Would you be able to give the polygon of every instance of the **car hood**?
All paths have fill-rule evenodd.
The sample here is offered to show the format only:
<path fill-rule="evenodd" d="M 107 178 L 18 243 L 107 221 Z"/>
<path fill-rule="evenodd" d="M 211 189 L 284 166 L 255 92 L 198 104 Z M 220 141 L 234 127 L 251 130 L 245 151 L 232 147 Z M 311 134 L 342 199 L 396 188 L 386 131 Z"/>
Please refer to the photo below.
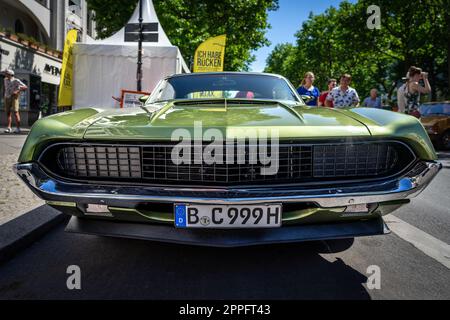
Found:
<path fill-rule="evenodd" d="M 271 101 L 255 101 L 251 103 L 240 101 L 225 101 L 221 100 L 213 103 L 206 103 L 202 101 L 182 101 L 146 106 L 148 112 L 140 108 L 104 110 L 94 108 L 78 109 L 42 118 L 35 123 L 26 140 L 19 157 L 19 162 L 23 163 L 35 160 L 48 144 L 60 141 L 144 141 L 155 140 L 166 141 L 184 139 L 190 138 L 211 140 L 211 135 L 218 139 L 217 129 L 225 139 L 250 137 L 255 133 L 260 137 L 275 135 L 282 139 L 316 140 L 364 138 L 393 139 L 403 141 L 409 145 L 420 159 L 436 160 L 437 156 L 426 131 L 418 119 L 411 116 L 373 108 L 353 108 L 348 110 L 310 107 Z M 214 127 L 215 133 L 206 130 Z M 202 127 L 194 128 L 196 123 Z"/>
<path fill-rule="evenodd" d="M 444 121 L 450 118 L 450 117 L 446 116 L 427 116 L 425 117 L 421 117 L 420 120 L 422 124 L 428 126 L 432 126 L 442 121 Z"/>
<path fill-rule="evenodd" d="M 276 131 L 280 138 L 318 138 L 364 136 L 370 136 L 370 132 L 363 122 L 336 110 L 327 108 L 314 108 L 292 104 L 263 101 L 219 101 L 208 102 L 187 100 L 146 106 L 147 112 L 140 108 L 133 108 L 100 112 L 95 117 L 90 119 L 91 123 L 84 133 L 84 139 L 150 139 L 170 140 L 175 129 L 184 129 L 195 135 L 194 127 L 198 130 L 201 126 L 203 130 L 213 128 L 222 132 L 224 138 L 238 137 L 244 137 L 249 134 L 249 129 L 266 130 L 269 136 Z"/>

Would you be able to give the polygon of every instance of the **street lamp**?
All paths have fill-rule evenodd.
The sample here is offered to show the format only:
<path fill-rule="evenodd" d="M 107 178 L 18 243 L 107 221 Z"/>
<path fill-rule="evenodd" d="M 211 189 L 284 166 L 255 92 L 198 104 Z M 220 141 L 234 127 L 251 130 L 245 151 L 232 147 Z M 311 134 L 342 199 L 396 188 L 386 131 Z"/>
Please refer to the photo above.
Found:
<path fill-rule="evenodd" d="M 139 32 L 138 51 L 137 72 L 137 91 L 142 91 L 142 52 L 143 32 L 143 0 L 139 0 Z"/>

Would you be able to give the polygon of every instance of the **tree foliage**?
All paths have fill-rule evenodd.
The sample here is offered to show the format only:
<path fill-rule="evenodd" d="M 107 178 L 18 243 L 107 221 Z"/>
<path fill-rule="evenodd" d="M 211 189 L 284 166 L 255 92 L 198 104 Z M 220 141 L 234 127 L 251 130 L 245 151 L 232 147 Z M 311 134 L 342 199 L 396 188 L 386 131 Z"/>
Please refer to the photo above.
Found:
<path fill-rule="evenodd" d="M 291 64 L 285 60 L 295 56 L 295 50 L 296 50 L 295 46 L 289 43 L 281 44 L 276 45 L 274 49 L 271 53 L 266 62 L 267 66 L 264 72 L 273 73 L 280 73 L 285 75 L 289 74 L 291 68 Z"/>
<path fill-rule="evenodd" d="M 227 45 L 225 53 L 225 70 L 233 71 L 238 70 L 247 70 L 249 65 L 254 59 L 252 51 L 269 44 L 265 36 L 266 30 L 270 27 L 267 21 L 268 11 L 278 9 L 278 0 L 248 0 L 244 1 L 226 0 L 153 0 L 154 6 L 161 24 L 172 44 L 179 47 L 187 63 L 192 61 L 196 49 L 202 42 L 211 37 L 223 34 L 227 34 Z M 102 0 L 88 0 L 89 8 L 95 11 L 95 17 L 99 37 L 104 38 L 110 36 L 125 25 L 137 5 L 137 0 L 106 1 Z"/>
<path fill-rule="evenodd" d="M 290 48 L 286 54 L 280 55 L 280 48 L 275 48 L 267 60 L 266 70 L 287 76 L 294 84 L 298 84 L 306 71 L 313 71 L 316 75 L 316 84 L 321 88 L 326 88 L 327 79 L 331 77 L 337 78 L 343 73 L 350 73 L 353 77 L 353 85 L 363 97 L 374 87 L 389 95 L 392 91 L 396 82 L 406 75 L 409 66 L 416 65 L 429 72 L 432 89 L 432 100 L 450 95 L 449 79 L 450 21 L 449 16 L 450 0 L 418 0 L 414 1 L 404 0 L 360 0 L 354 4 L 345 1 L 337 8 L 331 7 L 322 14 L 309 16 L 296 34 L 297 42 L 295 46 Z M 381 8 L 381 28 L 372 30 L 367 27 L 368 14 L 367 7 L 375 4 Z"/>

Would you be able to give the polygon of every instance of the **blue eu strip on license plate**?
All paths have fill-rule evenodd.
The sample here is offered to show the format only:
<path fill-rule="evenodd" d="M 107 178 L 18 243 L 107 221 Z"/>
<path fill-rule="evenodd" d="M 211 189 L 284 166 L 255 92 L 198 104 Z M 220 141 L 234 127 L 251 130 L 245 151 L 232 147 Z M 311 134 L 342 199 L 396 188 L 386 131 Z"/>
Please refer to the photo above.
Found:
<path fill-rule="evenodd" d="M 185 228 L 186 226 L 186 205 L 176 205 L 175 212 L 175 221 L 176 227 Z"/>

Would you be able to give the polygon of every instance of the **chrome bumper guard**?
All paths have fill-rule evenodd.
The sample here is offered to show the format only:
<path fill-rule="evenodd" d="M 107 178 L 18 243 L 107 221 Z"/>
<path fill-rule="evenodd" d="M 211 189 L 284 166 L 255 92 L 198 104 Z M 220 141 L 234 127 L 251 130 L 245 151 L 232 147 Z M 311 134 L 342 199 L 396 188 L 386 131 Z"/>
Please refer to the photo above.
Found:
<path fill-rule="evenodd" d="M 300 202 L 312 202 L 323 208 L 341 207 L 351 205 L 370 203 L 378 203 L 412 198 L 418 195 L 431 181 L 443 166 L 437 162 L 419 162 L 416 166 L 402 177 L 380 181 L 343 185 L 336 187 L 313 186 L 265 187 L 212 189 L 137 185 L 113 185 L 71 182 L 54 178 L 50 176 L 36 163 L 15 164 L 14 168 L 18 176 L 41 198 L 48 201 L 74 202 L 82 204 L 100 204 L 117 207 L 133 207 L 139 204 L 155 202 L 162 203 L 203 203 L 226 204 L 244 204 L 281 202 L 285 203 Z"/>

